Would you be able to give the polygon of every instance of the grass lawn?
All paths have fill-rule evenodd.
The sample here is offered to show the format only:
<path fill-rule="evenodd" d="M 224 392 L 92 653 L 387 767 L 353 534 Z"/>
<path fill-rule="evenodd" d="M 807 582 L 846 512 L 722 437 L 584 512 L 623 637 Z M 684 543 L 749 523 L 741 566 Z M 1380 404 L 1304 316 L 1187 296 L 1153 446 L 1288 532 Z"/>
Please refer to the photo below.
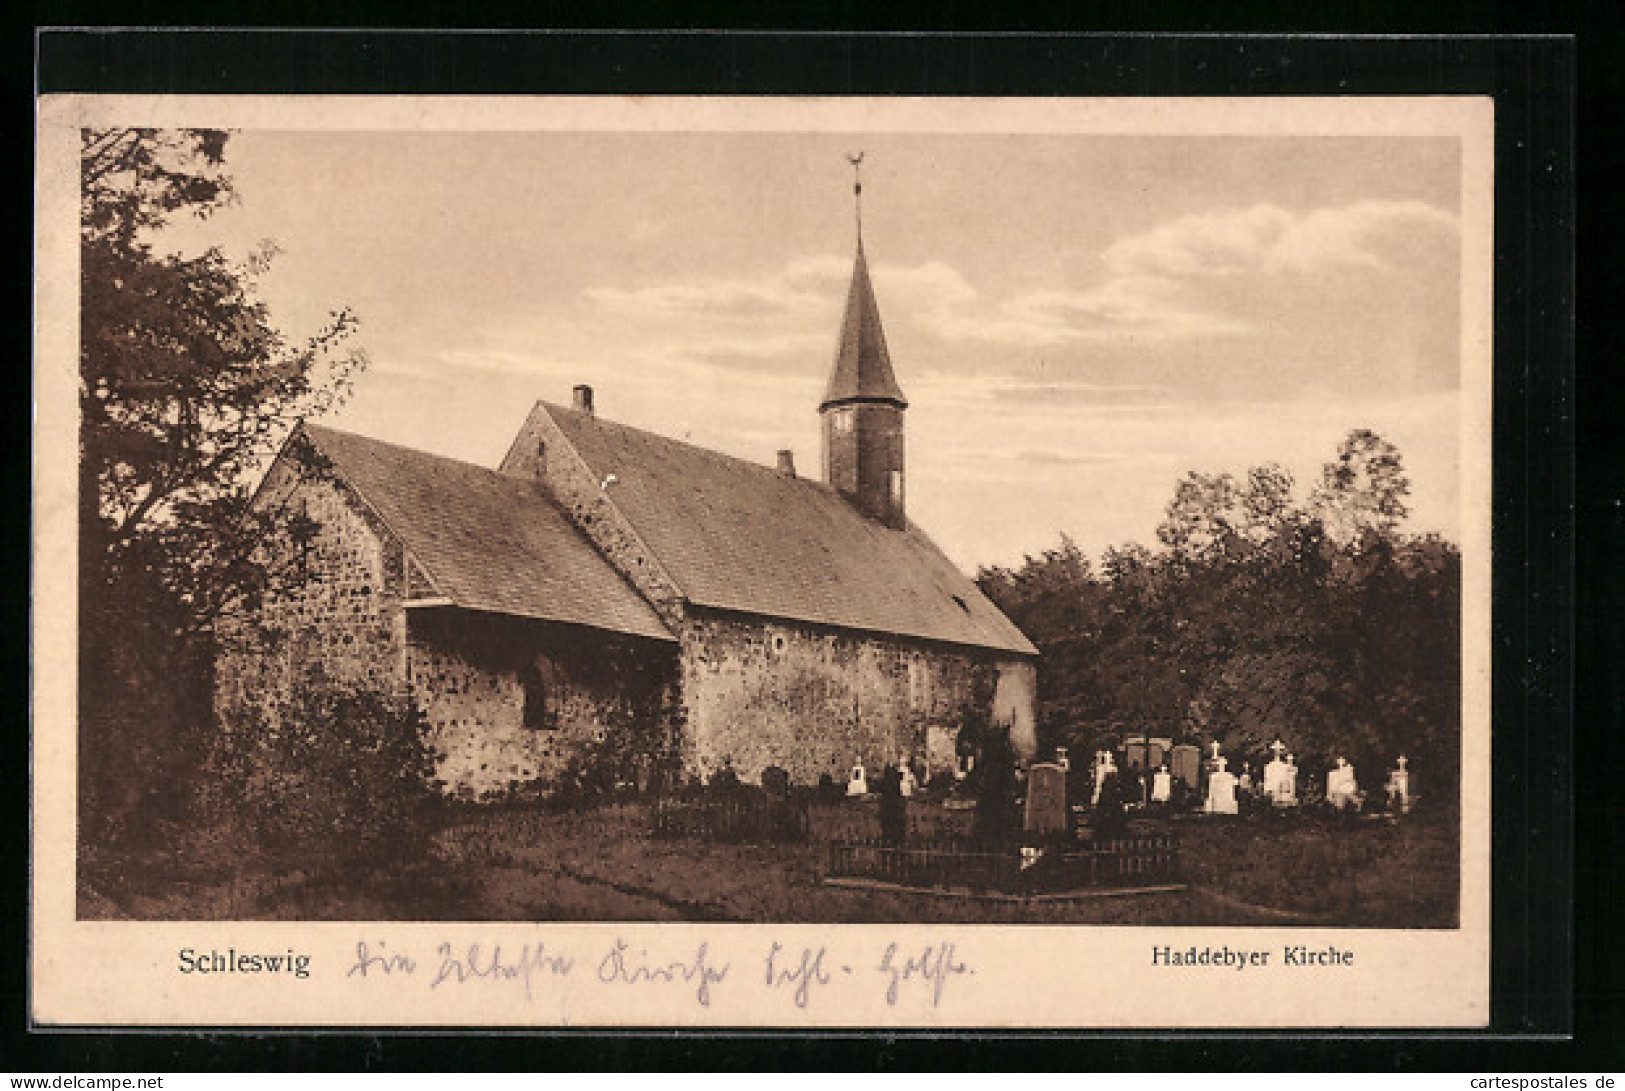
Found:
<path fill-rule="evenodd" d="M 835 888 L 824 884 L 824 836 L 875 835 L 873 814 L 857 803 L 814 810 L 814 839 L 796 844 L 719 844 L 695 838 L 651 839 L 648 808 L 627 803 L 568 813 L 499 809 L 448 816 L 419 861 L 386 873 L 355 868 L 340 876 L 313 872 L 296 861 L 274 861 L 202 832 L 176 837 L 163 847 L 125 854 L 88 853 L 81 862 L 79 916 L 88 919 L 418 920 L 1061 923 L 1128 925 L 1321 925 L 1367 927 L 1455 927 L 1458 917 L 1458 839 L 1452 819 L 1417 814 L 1405 820 L 1230 819 L 1196 816 L 1136 824 L 1139 830 L 1177 833 L 1187 889 L 1176 892 L 1057 902 L 1024 903 Z M 915 806 L 910 816 L 915 830 L 934 834 L 958 817 Z"/>

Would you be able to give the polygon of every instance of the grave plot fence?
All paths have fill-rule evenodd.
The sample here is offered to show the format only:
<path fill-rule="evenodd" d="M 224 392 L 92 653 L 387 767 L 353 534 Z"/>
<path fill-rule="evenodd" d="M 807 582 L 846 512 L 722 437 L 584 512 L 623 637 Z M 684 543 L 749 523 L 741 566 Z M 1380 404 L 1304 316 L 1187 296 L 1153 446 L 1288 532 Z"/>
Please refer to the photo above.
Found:
<path fill-rule="evenodd" d="M 656 837 L 692 837 L 724 842 L 776 842 L 801 841 L 807 838 L 810 825 L 807 803 L 798 799 L 753 796 L 735 799 L 715 800 L 661 800 L 654 809 L 651 834 Z"/>
<path fill-rule="evenodd" d="M 832 878 L 874 880 L 908 887 L 1029 894 L 1052 893 L 1091 889 L 1163 886 L 1181 882 L 1177 838 L 1166 834 L 1117 838 L 1064 846 L 1048 846 L 1041 852 L 1024 854 L 1019 847 L 979 845 L 973 842 L 928 842 L 899 844 L 872 839 L 833 841 L 827 847 L 827 875 Z"/>

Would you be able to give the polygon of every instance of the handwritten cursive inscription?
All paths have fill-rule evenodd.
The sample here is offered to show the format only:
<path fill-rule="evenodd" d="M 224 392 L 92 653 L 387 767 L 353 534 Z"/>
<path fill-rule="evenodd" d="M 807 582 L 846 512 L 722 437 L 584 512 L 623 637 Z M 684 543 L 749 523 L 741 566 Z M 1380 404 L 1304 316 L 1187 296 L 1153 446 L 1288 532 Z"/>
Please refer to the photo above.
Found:
<path fill-rule="evenodd" d="M 916 978 L 930 985 L 932 1007 L 938 1006 L 947 982 L 952 976 L 974 974 L 973 970 L 957 958 L 954 944 L 926 945 L 919 956 L 900 955 L 898 943 L 892 942 L 887 947 L 877 970 L 889 976 L 886 995 L 888 1005 L 896 1006 L 901 984 Z"/>
<path fill-rule="evenodd" d="M 378 943 L 379 953 L 374 954 L 366 941 L 358 941 L 356 962 L 350 966 L 346 973 L 346 977 L 359 976 L 365 978 L 371 973 L 386 975 L 399 973 L 410 975 L 416 972 L 416 961 L 408 955 L 396 953 L 385 953 L 384 949 L 387 945 L 382 942 Z"/>
<path fill-rule="evenodd" d="M 545 943 L 525 944 L 516 953 L 505 959 L 500 945 L 494 945 L 488 954 L 483 953 L 479 942 L 469 944 L 465 952 L 454 952 L 451 944 L 442 942 L 437 950 L 441 961 L 436 975 L 430 983 L 430 989 L 449 981 L 460 985 L 470 981 L 522 981 L 527 1000 L 533 996 L 533 977 L 543 973 L 557 977 L 569 976 L 574 967 L 574 958 L 546 953 Z"/>
<path fill-rule="evenodd" d="M 665 963 L 648 961 L 648 951 L 640 948 L 634 956 L 624 939 L 618 938 L 597 966 L 597 978 L 601 983 L 634 985 L 651 982 L 668 983 L 679 980 L 696 985 L 696 997 L 702 1006 L 709 1006 L 712 986 L 725 980 L 730 967 L 725 962 L 719 969 L 709 965 L 709 944 L 702 942 L 692 959 Z"/>
<path fill-rule="evenodd" d="M 675 986 L 703 1007 L 710 1007 L 718 986 L 729 979 L 731 966 L 702 941 L 685 958 L 679 949 L 637 946 L 618 936 L 612 944 L 575 952 L 538 941 L 522 943 L 437 943 L 435 959 L 422 959 L 379 941 L 359 941 L 345 977 L 379 981 L 379 988 L 477 988 L 482 985 L 521 986 L 526 1000 L 534 999 L 544 981 L 557 980 L 559 989 L 610 987 L 645 992 Z M 761 976 L 748 976 L 726 988 L 744 992 L 743 1000 L 766 994 L 790 1000 L 797 1009 L 807 1010 L 819 995 L 841 997 L 872 982 L 883 987 L 887 1005 L 894 1007 L 928 1003 L 939 1008 L 950 981 L 976 975 L 953 942 L 921 945 L 888 942 L 874 962 L 875 946 L 786 945 L 772 939 L 765 948 L 755 947 Z M 575 973 L 579 962 L 595 969 L 585 980 Z M 568 984 L 573 975 L 580 985 Z"/>
<path fill-rule="evenodd" d="M 766 985 L 776 989 L 793 985 L 793 1001 L 798 1008 L 807 1009 L 814 985 L 823 986 L 830 984 L 831 974 L 825 964 L 827 949 L 823 946 L 818 947 L 815 954 L 812 948 L 803 948 L 798 956 L 779 957 L 786 950 L 775 940 L 769 948 L 765 960 Z M 847 974 L 851 973 L 850 967 L 842 966 L 841 970 Z"/>

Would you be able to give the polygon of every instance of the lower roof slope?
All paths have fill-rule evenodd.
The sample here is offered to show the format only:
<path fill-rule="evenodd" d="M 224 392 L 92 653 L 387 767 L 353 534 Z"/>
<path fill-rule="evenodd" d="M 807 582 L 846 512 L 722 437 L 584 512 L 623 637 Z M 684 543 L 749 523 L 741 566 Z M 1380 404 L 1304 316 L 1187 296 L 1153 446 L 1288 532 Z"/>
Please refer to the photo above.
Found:
<path fill-rule="evenodd" d="M 544 407 L 596 476 L 616 475 L 608 495 L 691 603 L 702 606 L 1029 655 L 1038 650 L 916 526 L 895 530 L 865 517 L 831 487 L 583 413 L 544 403 Z"/>
<path fill-rule="evenodd" d="M 676 639 L 644 599 L 614 570 L 558 509 L 538 482 L 321 426 L 306 424 L 302 430 L 340 479 L 353 489 L 405 546 L 441 594 L 465 608 L 581 625 L 667 641 Z"/>

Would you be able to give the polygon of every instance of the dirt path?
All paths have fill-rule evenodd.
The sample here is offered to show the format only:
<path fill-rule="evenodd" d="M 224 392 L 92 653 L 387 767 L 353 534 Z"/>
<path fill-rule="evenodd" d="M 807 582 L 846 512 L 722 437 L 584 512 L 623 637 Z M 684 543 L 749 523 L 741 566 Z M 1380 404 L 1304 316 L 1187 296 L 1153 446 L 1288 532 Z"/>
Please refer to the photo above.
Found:
<path fill-rule="evenodd" d="M 608 888 L 621 894 L 650 901 L 680 914 L 684 920 L 699 922 L 735 922 L 739 920 L 712 903 L 700 902 L 675 897 L 654 889 L 603 878 L 577 869 L 567 864 L 558 864 L 559 873 L 583 885 Z"/>

